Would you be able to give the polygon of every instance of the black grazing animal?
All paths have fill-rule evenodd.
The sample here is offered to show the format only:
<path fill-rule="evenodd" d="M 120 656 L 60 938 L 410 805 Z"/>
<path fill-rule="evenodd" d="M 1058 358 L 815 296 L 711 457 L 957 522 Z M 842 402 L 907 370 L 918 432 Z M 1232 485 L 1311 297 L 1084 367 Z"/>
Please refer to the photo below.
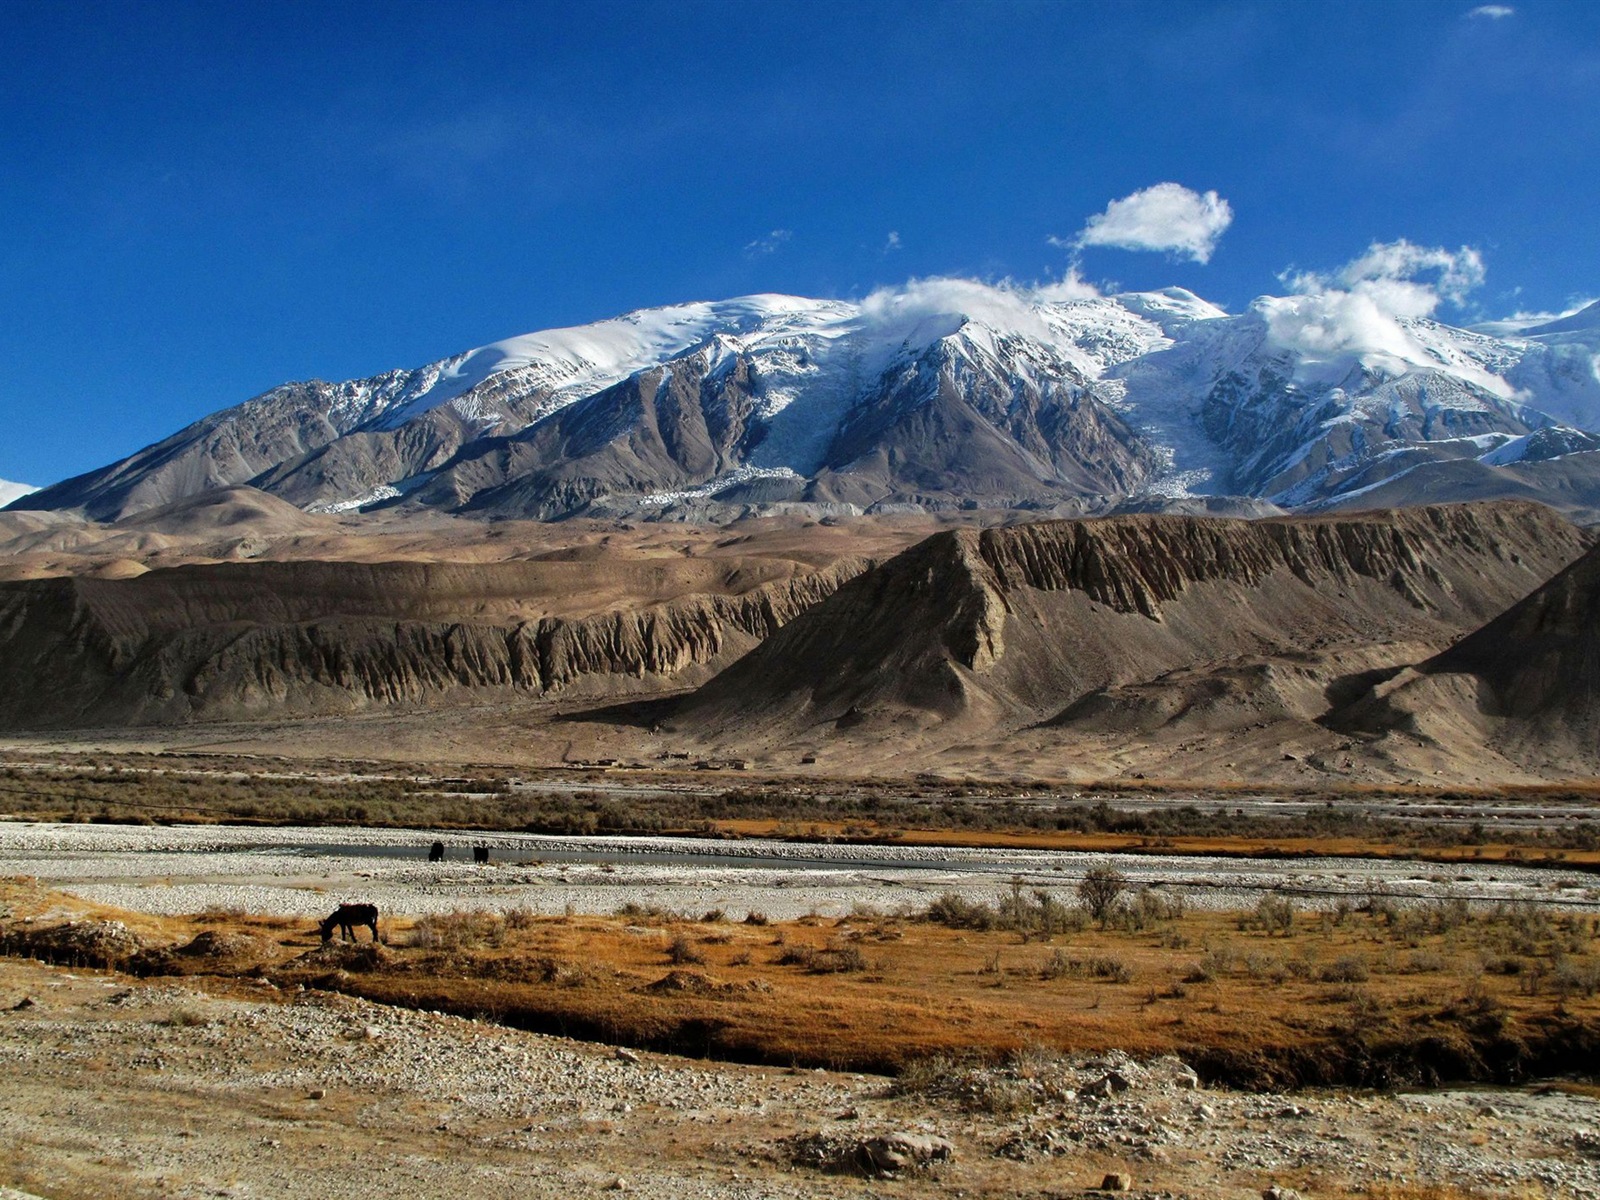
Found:
<path fill-rule="evenodd" d="M 354 927 L 365 926 L 370 928 L 373 942 L 378 942 L 378 908 L 372 904 L 341 904 L 332 914 L 321 922 L 319 926 L 323 943 L 331 942 L 335 927 L 340 930 L 345 940 L 355 941 Z"/>
<path fill-rule="evenodd" d="M 473 860 L 475 864 L 487 864 L 489 861 L 489 847 L 486 845 L 473 845 Z"/>
<path fill-rule="evenodd" d="M 445 851 L 445 847 L 442 841 L 436 841 L 430 846 L 428 857 L 428 862 L 439 862 L 444 859 Z"/>

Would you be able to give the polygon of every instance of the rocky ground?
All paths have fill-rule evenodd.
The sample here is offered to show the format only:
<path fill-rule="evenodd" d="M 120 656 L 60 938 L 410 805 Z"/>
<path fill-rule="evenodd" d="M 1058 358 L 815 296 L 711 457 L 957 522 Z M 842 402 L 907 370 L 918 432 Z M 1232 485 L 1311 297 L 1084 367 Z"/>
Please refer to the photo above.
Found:
<path fill-rule="evenodd" d="M 1121 1174 L 1135 1195 L 1253 1198 L 1276 1186 L 1306 1196 L 1600 1196 L 1600 1104 L 1582 1086 L 1399 1095 L 1332 1093 L 1265 1095 L 1201 1089 L 1182 1063 L 1023 1055 L 1008 1066 L 974 1071 L 933 1064 L 900 1080 L 698 1062 L 546 1037 L 450 1017 L 384 1008 L 337 995 L 187 981 L 183 985 L 0 960 L 0 1182 L 39 1197 L 208 1197 L 577 1196 L 617 1192 L 664 1197 L 1077 1195 Z"/>

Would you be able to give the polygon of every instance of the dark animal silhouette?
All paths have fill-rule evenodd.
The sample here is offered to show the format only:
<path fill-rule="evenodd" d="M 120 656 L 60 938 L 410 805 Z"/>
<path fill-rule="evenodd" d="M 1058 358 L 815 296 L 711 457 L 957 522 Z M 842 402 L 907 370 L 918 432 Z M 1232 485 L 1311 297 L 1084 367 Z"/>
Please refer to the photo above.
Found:
<path fill-rule="evenodd" d="M 428 857 L 428 862 L 439 862 L 444 859 L 445 851 L 445 847 L 442 841 L 436 841 L 430 846 Z"/>
<path fill-rule="evenodd" d="M 359 926 L 370 927 L 373 942 L 378 942 L 378 908 L 372 904 L 341 904 L 332 914 L 321 922 L 319 926 L 323 943 L 331 942 L 335 927 L 340 930 L 344 940 L 355 941 L 354 927 Z"/>
<path fill-rule="evenodd" d="M 473 847 L 473 860 L 475 864 L 487 864 L 489 861 L 489 846 L 480 844 Z"/>

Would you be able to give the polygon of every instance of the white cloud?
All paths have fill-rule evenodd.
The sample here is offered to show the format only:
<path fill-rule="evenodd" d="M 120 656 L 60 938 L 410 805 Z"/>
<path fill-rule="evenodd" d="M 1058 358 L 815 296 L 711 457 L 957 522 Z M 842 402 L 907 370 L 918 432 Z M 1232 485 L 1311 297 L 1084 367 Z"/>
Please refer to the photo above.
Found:
<path fill-rule="evenodd" d="M 902 247 L 901 237 L 897 231 L 889 231 L 883 250 L 884 254 L 900 250 Z"/>
<path fill-rule="evenodd" d="M 909 340 L 916 342 L 931 341 L 955 332 L 969 319 L 994 329 L 1019 333 L 1040 340 L 1050 340 L 1052 333 L 1034 306 L 1034 293 L 1006 284 L 991 285 L 971 279 L 948 277 L 914 279 L 898 287 L 879 288 L 860 302 L 863 320 L 878 340 L 898 342 Z"/>
<path fill-rule="evenodd" d="M 1048 301 L 1062 301 L 1099 298 L 1102 294 L 1101 289 L 1094 284 L 1082 278 L 1077 265 L 1073 264 L 1062 279 L 1053 283 L 1039 285 L 1033 293 L 1040 299 Z"/>
<path fill-rule="evenodd" d="M 1442 363 L 1403 322 L 1431 315 L 1443 299 L 1460 305 L 1471 290 L 1483 284 L 1486 272 L 1480 251 L 1466 246 L 1456 251 L 1419 246 L 1403 239 L 1392 243 L 1372 243 L 1364 254 L 1331 273 L 1286 271 L 1281 277 L 1294 294 L 1286 297 L 1263 297 L 1253 306 L 1266 320 L 1269 340 L 1279 348 L 1296 354 L 1300 360 L 1299 374 L 1315 374 L 1317 364 L 1327 364 L 1335 374 L 1344 369 L 1337 360 L 1355 357 L 1370 365 L 1386 365 L 1397 372 L 1409 365 L 1441 367 L 1503 396 L 1512 394 L 1501 379 L 1468 363 Z M 1434 274 L 1432 282 L 1417 277 Z"/>
<path fill-rule="evenodd" d="M 1141 251 L 1168 251 L 1188 257 L 1197 262 L 1206 264 L 1233 218 L 1231 206 L 1213 190 L 1200 194 L 1176 183 L 1164 182 L 1111 202 L 1103 213 L 1092 216 L 1071 243 L 1052 237 L 1052 244 L 1073 249 L 1101 245 Z"/>
<path fill-rule="evenodd" d="M 1516 10 L 1508 6 L 1497 4 L 1486 4 L 1473 8 L 1464 15 L 1469 19 L 1479 19 L 1500 20 L 1514 15 Z"/>
<path fill-rule="evenodd" d="M 745 255 L 749 257 L 759 257 L 773 254 L 785 243 L 792 239 L 793 235 L 792 231 L 787 229 L 774 229 L 767 234 L 746 244 L 744 248 Z"/>
<path fill-rule="evenodd" d="M 1467 294 L 1484 284 L 1486 270 L 1481 254 L 1476 248 L 1464 246 L 1454 252 L 1441 248 L 1422 247 L 1402 239 L 1392 243 L 1372 243 L 1365 254 L 1344 266 L 1334 277 L 1344 287 L 1356 287 L 1368 283 L 1389 283 L 1413 280 L 1419 273 L 1438 272 L 1438 281 L 1434 288 L 1440 296 L 1457 304 L 1464 302 Z"/>

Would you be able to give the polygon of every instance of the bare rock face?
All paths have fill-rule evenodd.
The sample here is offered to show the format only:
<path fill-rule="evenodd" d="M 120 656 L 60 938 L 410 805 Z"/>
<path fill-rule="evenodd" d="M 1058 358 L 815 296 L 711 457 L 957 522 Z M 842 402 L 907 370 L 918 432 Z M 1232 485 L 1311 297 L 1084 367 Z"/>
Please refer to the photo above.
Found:
<path fill-rule="evenodd" d="M 1329 710 L 1349 661 L 1402 663 L 1414 647 L 1438 648 L 1512 604 L 1585 551 L 1591 536 L 1537 505 L 1493 504 L 1438 507 L 1340 517 L 1238 521 L 1145 515 L 938 534 L 840 589 L 690 697 L 673 723 L 729 741 L 779 746 L 820 731 L 858 738 L 944 723 L 975 733 L 1047 724 L 1133 730 L 1178 720 L 1256 720 L 1272 705 L 1310 720 Z"/>
<path fill-rule="evenodd" d="M 1405 736 L 1438 745 L 1468 729 L 1472 736 L 1500 745 L 1518 759 L 1543 758 L 1590 765 L 1600 758 L 1600 550 L 1593 549 L 1528 596 L 1442 652 L 1383 680 L 1334 716 L 1334 724 L 1354 731 Z"/>
<path fill-rule="evenodd" d="M 620 684 L 628 691 L 650 691 L 691 668 L 712 668 L 747 650 L 867 565 L 848 559 L 823 569 L 728 585 L 732 594 L 690 594 L 655 604 L 582 615 L 533 615 L 557 568 L 533 561 L 479 564 L 267 562 L 176 568 L 125 579 L 65 578 L 0 584 L 0 726 L 20 728 L 145 724 L 355 711 L 375 706 L 447 703 L 456 696 L 528 696 L 583 684 L 602 695 Z"/>

